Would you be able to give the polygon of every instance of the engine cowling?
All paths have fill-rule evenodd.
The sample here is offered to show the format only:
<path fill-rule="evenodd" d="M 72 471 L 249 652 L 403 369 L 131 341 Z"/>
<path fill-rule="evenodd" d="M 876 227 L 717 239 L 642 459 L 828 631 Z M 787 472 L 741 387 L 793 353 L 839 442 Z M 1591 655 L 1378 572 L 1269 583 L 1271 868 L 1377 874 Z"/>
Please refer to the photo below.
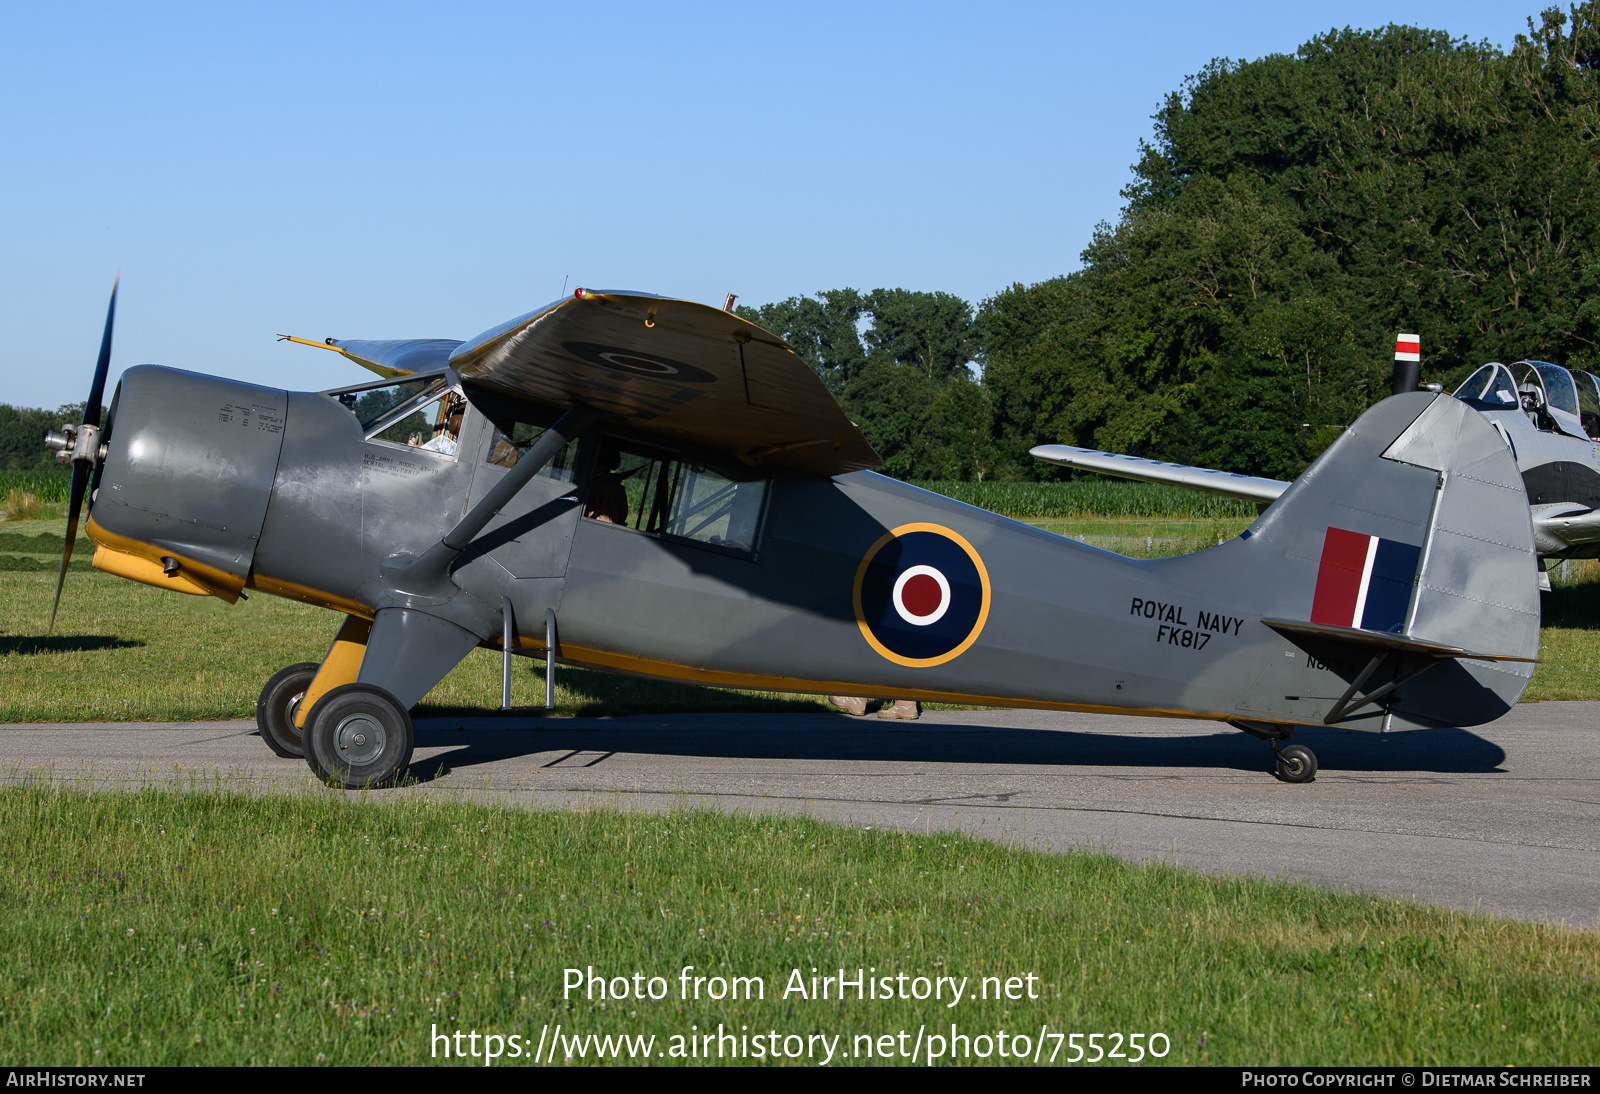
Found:
<path fill-rule="evenodd" d="M 236 601 L 249 575 L 271 493 L 282 446 L 288 399 L 285 391 L 156 366 L 138 366 L 125 373 L 114 400 L 104 463 L 94 495 L 87 532 L 98 548 L 93 563 L 96 568 L 156 586 Z"/>

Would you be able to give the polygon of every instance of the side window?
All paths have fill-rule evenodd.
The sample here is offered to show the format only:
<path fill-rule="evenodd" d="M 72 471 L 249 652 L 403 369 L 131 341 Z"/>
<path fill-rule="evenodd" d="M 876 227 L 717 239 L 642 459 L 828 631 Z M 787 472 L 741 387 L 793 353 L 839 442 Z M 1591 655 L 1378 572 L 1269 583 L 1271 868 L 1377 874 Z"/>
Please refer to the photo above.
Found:
<path fill-rule="evenodd" d="M 681 458 L 678 454 L 619 441 L 603 437 L 584 507 L 585 517 L 675 539 L 684 540 L 747 556 L 754 554 L 768 483 L 766 479 L 739 479 L 717 468 Z"/>
<path fill-rule="evenodd" d="M 682 462 L 679 466 L 666 520 L 666 532 L 670 535 L 724 547 L 747 554 L 754 551 L 757 528 L 765 495 L 766 481 L 735 481 L 710 468 Z"/>
<path fill-rule="evenodd" d="M 452 390 L 446 377 L 434 376 L 329 393 L 355 416 L 366 439 L 412 446 L 442 455 L 455 455 L 465 406 L 464 400 Z"/>
<path fill-rule="evenodd" d="M 405 444 L 422 450 L 450 456 L 456 455 L 465 409 L 465 400 L 458 395 L 452 394 L 384 431 L 379 438 L 400 443 L 400 434 L 405 433 Z M 414 429 L 412 420 L 420 416 L 424 423 L 432 422 L 425 430 Z"/>
<path fill-rule="evenodd" d="M 485 453 L 485 462 L 495 466 L 509 468 L 515 466 L 531 447 L 546 431 L 545 427 L 523 422 L 499 421 L 494 424 L 490 443 Z M 568 442 L 556 456 L 537 473 L 536 477 L 568 482 L 575 481 L 578 443 L 574 440 Z"/>

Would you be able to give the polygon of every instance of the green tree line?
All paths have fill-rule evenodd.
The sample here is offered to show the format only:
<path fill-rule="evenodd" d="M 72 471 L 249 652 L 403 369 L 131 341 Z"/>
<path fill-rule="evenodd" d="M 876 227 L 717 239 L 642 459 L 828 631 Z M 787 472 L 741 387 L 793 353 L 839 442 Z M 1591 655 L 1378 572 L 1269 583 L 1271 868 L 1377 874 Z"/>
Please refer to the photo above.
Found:
<path fill-rule="evenodd" d="M 0 404 L 0 470 L 47 470 L 60 467 L 55 452 L 43 446 L 44 434 L 50 430 L 59 430 L 63 423 L 79 423 L 82 419 L 84 406 L 80 403 L 61 407 L 53 411 Z"/>
<path fill-rule="evenodd" d="M 1075 273 L 1032 285 L 1014 284 L 973 308 L 947 293 L 839 289 L 740 311 L 788 340 L 833 389 L 897 477 L 963 479 L 1052 477 L 1061 473 L 1026 456 L 1035 444 L 1058 442 L 1291 478 L 1367 406 L 1386 395 L 1395 333 L 1421 334 L 1426 378 L 1452 385 L 1483 361 L 1533 358 L 1600 371 L 1600 35 L 1593 0 L 1577 8 L 1545 10 L 1508 53 L 1435 31 L 1399 26 L 1329 32 L 1288 55 L 1212 63 L 1167 97 L 1154 119 L 1117 224 L 1100 224 Z"/>

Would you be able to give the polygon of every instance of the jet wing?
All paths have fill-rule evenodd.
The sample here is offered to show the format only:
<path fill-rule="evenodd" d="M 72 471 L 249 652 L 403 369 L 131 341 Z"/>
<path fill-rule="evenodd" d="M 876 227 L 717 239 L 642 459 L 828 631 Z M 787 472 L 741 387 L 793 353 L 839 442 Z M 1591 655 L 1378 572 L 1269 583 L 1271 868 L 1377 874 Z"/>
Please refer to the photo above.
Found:
<path fill-rule="evenodd" d="M 600 412 L 602 418 L 647 433 L 727 452 L 750 464 L 779 464 L 827 476 L 876 467 L 881 459 L 813 371 L 781 339 L 731 313 L 697 303 L 641 294 L 579 290 L 574 296 L 518 318 L 456 347 L 448 362 L 462 379 L 518 398 L 562 408 L 582 403 Z"/>
<path fill-rule="evenodd" d="M 1034 457 L 1068 467 L 1124 478 L 1179 486 L 1211 494 L 1264 503 L 1275 501 L 1291 484 L 1286 482 L 1236 474 L 1063 445 L 1042 445 L 1029 450 Z"/>

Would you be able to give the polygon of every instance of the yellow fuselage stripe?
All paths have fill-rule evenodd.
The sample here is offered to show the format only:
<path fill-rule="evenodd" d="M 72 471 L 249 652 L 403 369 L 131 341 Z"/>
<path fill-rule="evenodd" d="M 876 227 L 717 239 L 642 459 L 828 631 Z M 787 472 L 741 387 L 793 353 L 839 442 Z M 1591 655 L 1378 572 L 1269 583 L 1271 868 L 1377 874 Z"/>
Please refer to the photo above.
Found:
<path fill-rule="evenodd" d="M 159 588 L 195 595 L 213 595 L 235 604 L 245 583 L 239 578 L 187 557 L 176 551 L 110 532 L 97 524 L 91 516 L 86 525 L 86 534 L 97 546 L 92 566 L 102 571 Z M 160 560 L 172 556 L 178 563 L 178 571 L 169 575 Z"/>
<path fill-rule="evenodd" d="M 574 645 L 563 641 L 559 645 L 560 660 L 576 665 L 706 685 L 746 689 L 854 695 L 867 691 L 872 698 L 904 698 L 963 704 L 1226 721 L 1235 715 L 1221 712 L 1210 713 L 1160 708 L 1128 707 L 1024 699 L 920 688 L 916 689 L 791 677 L 767 676 L 701 669 L 681 664 Z"/>

